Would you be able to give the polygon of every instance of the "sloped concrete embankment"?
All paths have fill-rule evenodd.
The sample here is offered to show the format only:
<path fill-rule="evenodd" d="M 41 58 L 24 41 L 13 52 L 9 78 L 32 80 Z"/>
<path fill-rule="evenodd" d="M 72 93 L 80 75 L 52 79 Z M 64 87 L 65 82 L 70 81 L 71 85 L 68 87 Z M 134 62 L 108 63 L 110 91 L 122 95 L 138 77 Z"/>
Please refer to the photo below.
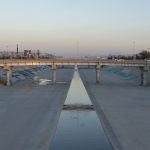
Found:
<path fill-rule="evenodd" d="M 107 135 L 115 150 L 134 150 L 132 149 L 141 150 L 149 150 L 150 145 L 148 139 L 150 139 L 149 128 L 150 121 L 149 119 L 150 111 L 149 113 L 150 105 L 150 100 L 149 102 L 150 92 L 149 94 L 150 86 L 145 87 L 139 86 L 139 80 L 131 80 L 123 77 L 119 75 L 108 71 L 102 70 L 100 76 L 100 84 L 95 84 L 95 69 L 88 70 L 90 69 L 85 70 L 80 70 L 80 74 L 88 93 L 96 108 L 97 113 L 101 121 L 103 127 Z"/>
<path fill-rule="evenodd" d="M 0 143 L 0 149 L 5 150 L 47 150 L 49 146 L 55 132 L 60 113 L 68 91 L 73 74 L 73 70 L 65 69 L 57 69 L 57 81 L 62 81 L 67 83 L 57 83 L 54 85 L 51 84 L 42 86 L 35 85 L 34 83 L 30 82 L 32 80 L 24 80 L 23 82 L 19 82 L 10 87 L 2 86 L 0 89 L 0 96 L 1 94 L 0 103 Z M 47 72 L 43 72 L 43 77 L 41 73 L 41 78 L 51 79 L 51 73 L 47 69 Z"/>

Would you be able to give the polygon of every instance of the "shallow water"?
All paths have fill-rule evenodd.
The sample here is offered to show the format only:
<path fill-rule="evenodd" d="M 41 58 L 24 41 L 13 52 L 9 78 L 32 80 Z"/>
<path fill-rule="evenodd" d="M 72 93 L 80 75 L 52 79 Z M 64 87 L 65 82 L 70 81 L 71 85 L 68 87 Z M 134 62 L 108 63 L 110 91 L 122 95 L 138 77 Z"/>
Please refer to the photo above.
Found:
<path fill-rule="evenodd" d="M 61 113 L 58 124 L 55 136 L 54 137 L 50 146 L 49 150 L 112 150 L 112 147 L 107 138 L 104 132 L 100 122 L 95 111 L 91 110 L 92 111 L 82 110 L 63 110 Z M 80 104 L 85 105 L 89 104 L 90 105 L 92 104 L 87 93 L 78 73 L 78 71 L 76 67 L 75 71 L 67 97 L 66 102 L 65 100 L 65 105 L 76 105 Z"/>
<path fill-rule="evenodd" d="M 75 69 L 74 75 L 69 89 L 65 103 L 65 105 L 70 104 L 89 104 L 90 106 L 91 102 L 89 96 L 88 96 L 85 88 L 80 77 L 77 69 Z"/>
<path fill-rule="evenodd" d="M 99 120 L 95 112 L 96 111 L 62 111 L 61 114 L 58 125 L 56 133 L 51 145 L 50 150 L 96 150 L 112 150 L 111 146 L 108 141 L 104 133 Z"/>

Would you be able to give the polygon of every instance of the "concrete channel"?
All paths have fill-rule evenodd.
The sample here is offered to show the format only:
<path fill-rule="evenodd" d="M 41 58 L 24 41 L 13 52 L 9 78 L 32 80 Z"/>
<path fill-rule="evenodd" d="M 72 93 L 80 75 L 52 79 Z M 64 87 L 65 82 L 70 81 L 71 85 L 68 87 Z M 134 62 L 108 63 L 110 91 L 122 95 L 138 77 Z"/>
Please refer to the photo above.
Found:
<path fill-rule="evenodd" d="M 55 135 L 52 140 L 49 150 L 57 150 L 59 149 L 64 150 L 68 149 L 75 150 L 84 150 L 82 149 L 89 150 L 111 150 L 113 149 L 108 139 L 107 138 L 95 111 L 95 108 L 92 103 L 87 93 L 79 75 L 78 72 L 77 68 L 75 68 L 74 76 L 72 80 L 64 106 L 59 119 Z"/>

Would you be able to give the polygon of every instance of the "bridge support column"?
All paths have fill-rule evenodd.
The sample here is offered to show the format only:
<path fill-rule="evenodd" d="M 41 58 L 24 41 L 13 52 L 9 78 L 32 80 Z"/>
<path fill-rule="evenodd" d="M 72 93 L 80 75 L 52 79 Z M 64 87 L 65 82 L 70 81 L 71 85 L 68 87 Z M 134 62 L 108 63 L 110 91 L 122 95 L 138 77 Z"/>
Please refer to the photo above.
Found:
<path fill-rule="evenodd" d="M 6 85 L 9 86 L 11 85 L 11 79 L 12 71 L 12 67 L 5 67 L 3 68 L 5 73 L 6 73 Z"/>
<path fill-rule="evenodd" d="M 146 86 L 147 84 L 147 73 L 149 69 L 147 66 L 143 66 L 145 67 L 140 67 L 141 75 L 141 81 L 140 85 Z"/>
<path fill-rule="evenodd" d="M 96 83 L 99 83 L 100 81 L 100 65 L 98 63 L 96 66 Z"/>
<path fill-rule="evenodd" d="M 52 83 L 56 83 L 56 69 L 57 69 L 55 64 L 52 64 Z"/>

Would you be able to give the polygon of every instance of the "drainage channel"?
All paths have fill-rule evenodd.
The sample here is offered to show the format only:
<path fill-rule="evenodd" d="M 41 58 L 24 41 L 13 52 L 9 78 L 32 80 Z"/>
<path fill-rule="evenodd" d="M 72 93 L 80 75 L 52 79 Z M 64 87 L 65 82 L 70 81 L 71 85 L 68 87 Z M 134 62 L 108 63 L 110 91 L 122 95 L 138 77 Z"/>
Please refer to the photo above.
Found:
<path fill-rule="evenodd" d="M 112 147 L 107 138 L 102 127 L 100 122 L 94 109 L 94 107 L 89 98 L 85 88 L 82 82 L 78 72 L 77 66 L 75 66 L 75 70 L 73 78 L 70 87 L 64 106 L 59 119 L 57 128 L 56 133 L 51 143 L 49 150 L 68 150 L 66 149 L 75 150 L 81 150 L 85 149 L 86 150 L 112 150 Z"/>

